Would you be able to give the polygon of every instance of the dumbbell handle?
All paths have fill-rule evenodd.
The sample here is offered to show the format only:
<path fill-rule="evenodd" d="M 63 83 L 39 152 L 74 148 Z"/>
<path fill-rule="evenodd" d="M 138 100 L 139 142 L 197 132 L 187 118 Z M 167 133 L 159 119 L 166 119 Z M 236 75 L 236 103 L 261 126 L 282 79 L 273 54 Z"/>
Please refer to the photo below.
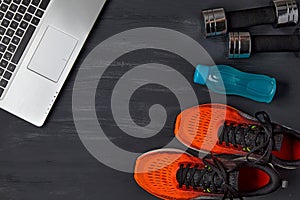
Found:
<path fill-rule="evenodd" d="M 290 26 L 298 24 L 299 14 L 298 8 L 297 4 L 295 0 L 273 0 L 273 5 L 265 7 L 251 9 L 238 11 L 226 12 L 223 8 L 206 10 L 202 10 L 202 19 L 204 34 L 207 37 L 215 36 L 219 35 L 223 35 L 230 31 L 241 28 L 249 27 L 257 25 L 268 24 L 272 24 L 276 26 Z"/>
<path fill-rule="evenodd" d="M 228 29 L 231 30 L 248 27 L 265 24 L 275 24 L 276 22 L 276 14 L 275 10 L 273 6 L 268 6 L 270 7 L 256 8 L 242 11 L 238 11 L 228 12 L 226 13 Z"/>
<path fill-rule="evenodd" d="M 251 36 L 249 32 L 233 32 L 229 33 L 228 40 L 228 52 L 229 52 L 228 56 L 230 59 L 249 58 L 252 53 L 273 52 L 291 52 L 300 53 L 300 37 L 299 30 L 297 30 L 297 33 L 293 35 L 255 35 Z"/>
<path fill-rule="evenodd" d="M 272 36 L 259 35 L 255 36 L 252 36 L 252 52 L 254 53 L 267 52 L 299 52 L 299 46 L 300 42 L 299 37 L 298 35 L 274 35 Z"/>

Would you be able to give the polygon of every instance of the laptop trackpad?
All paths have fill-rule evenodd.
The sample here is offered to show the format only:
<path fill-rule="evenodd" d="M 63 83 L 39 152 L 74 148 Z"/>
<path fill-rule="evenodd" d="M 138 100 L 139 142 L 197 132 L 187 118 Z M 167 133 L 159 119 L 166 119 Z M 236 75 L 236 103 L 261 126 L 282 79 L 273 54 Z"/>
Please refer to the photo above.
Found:
<path fill-rule="evenodd" d="M 78 41 L 78 40 L 67 34 L 50 26 L 49 26 L 46 31 L 36 51 L 29 64 L 28 68 L 38 74 L 54 82 L 58 82 L 59 79 L 67 64 Z"/>

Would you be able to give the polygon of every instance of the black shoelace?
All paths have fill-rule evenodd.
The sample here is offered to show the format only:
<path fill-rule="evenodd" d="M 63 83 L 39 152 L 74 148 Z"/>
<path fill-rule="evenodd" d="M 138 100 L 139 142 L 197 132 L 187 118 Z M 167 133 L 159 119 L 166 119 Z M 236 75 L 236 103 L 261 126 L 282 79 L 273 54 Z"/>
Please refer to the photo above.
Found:
<path fill-rule="evenodd" d="M 188 189 L 192 188 L 197 191 L 202 190 L 207 193 L 224 194 L 223 199 L 232 199 L 237 198 L 242 199 L 238 192 L 229 182 L 228 172 L 226 170 L 221 161 L 220 161 L 214 157 L 211 158 L 213 163 L 208 162 L 207 157 L 203 158 L 203 162 L 206 166 L 202 169 L 199 169 L 199 165 L 195 165 L 193 168 L 191 164 L 184 166 L 184 164 L 180 165 L 180 168 L 177 173 L 177 180 L 181 189 L 184 185 Z"/>
<path fill-rule="evenodd" d="M 271 158 L 274 145 L 273 136 L 273 127 L 269 115 L 265 112 L 258 112 L 255 116 L 257 120 L 262 124 L 258 126 L 256 125 L 244 125 L 242 124 L 238 125 L 232 124 L 228 125 L 225 123 L 219 136 L 219 143 L 222 144 L 225 142 L 226 146 L 230 146 L 231 143 L 235 148 L 238 148 L 238 145 L 242 146 L 244 151 L 248 152 L 247 157 L 246 155 L 247 160 L 251 162 L 249 158 L 252 154 L 257 154 L 262 155 L 254 162 L 269 162 Z"/>

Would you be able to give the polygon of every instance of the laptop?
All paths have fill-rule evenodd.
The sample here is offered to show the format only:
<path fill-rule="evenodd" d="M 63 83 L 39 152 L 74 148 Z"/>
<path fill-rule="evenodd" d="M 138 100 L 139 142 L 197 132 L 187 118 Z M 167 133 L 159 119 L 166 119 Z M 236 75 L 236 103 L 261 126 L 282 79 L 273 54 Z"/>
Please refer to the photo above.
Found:
<path fill-rule="evenodd" d="M 39 127 L 43 125 L 64 83 L 100 12 L 103 7 L 106 0 L 0 0 L 0 108 L 1 108 Z"/>

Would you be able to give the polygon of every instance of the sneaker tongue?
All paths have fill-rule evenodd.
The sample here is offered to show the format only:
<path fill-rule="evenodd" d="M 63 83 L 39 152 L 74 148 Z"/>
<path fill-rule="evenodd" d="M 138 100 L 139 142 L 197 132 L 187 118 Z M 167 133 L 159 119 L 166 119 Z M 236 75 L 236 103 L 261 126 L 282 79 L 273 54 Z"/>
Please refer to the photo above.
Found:
<path fill-rule="evenodd" d="M 239 172 L 237 171 L 233 171 L 228 174 L 229 185 L 231 185 L 234 189 L 238 190 L 238 180 Z M 223 180 L 218 176 L 213 176 L 214 177 L 213 181 L 214 185 L 218 188 L 218 186 L 220 190 L 223 183 Z M 214 174 L 214 172 L 206 172 L 208 173 L 204 174 L 204 177 L 203 177 L 206 181 L 203 182 L 209 181 L 208 180 L 213 177 L 212 176 L 211 174 Z M 194 178 L 194 182 L 198 182 L 196 181 L 199 180 L 201 172 L 201 170 L 200 170 L 196 172 L 193 177 Z M 189 172 L 187 175 L 188 179 L 190 176 Z M 204 188 L 202 187 L 202 189 L 206 189 Z"/>
<path fill-rule="evenodd" d="M 238 191 L 238 182 L 239 172 L 237 171 L 232 171 L 234 172 L 230 172 L 228 177 L 229 179 L 229 183 L 232 187 Z"/>
<path fill-rule="evenodd" d="M 237 171 L 233 171 L 228 174 L 229 185 L 231 185 L 234 189 L 238 190 L 238 180 L 239 172 Z M 213 181 L 216 187 L 220 186 L 220 188 L 223 182 L 220 178 L 221 177 L 215 176 L 214 175 L 214 179 Z M 199 178 L 198 173 L 195 173 L 194 180 L 195 181 Z M 206 174 L 206 177 L 208 174 L 210 173 Z"/>
<path fill-rule="evenodd" d="M 282 146 L 283 138 L 283 133 L 274 133 L 273 138 L 274 143 L 273 150 L 276 151 L 280 151 Z M 252 134 L 248 133 L 245 138 L 246 144 L 251 144 L 251 141 L 255 138 L 257 133 Z M 264 142 L 264 140 L 265 140 L 263 135 L 260 135 L 257 137 L 257 141 L 256 141 L 258 144 Z M 240 142 L 240 138 L 238 137 L 237 136 L 237 141 Z"/>
<path fill-rule="evenodd" d="M 278 133 L 273 136 L 274 144 L 273 150 L 278 151 L 280 151 L 282 146 L 283 139 L 283 135 L 282 133 Z"/>

